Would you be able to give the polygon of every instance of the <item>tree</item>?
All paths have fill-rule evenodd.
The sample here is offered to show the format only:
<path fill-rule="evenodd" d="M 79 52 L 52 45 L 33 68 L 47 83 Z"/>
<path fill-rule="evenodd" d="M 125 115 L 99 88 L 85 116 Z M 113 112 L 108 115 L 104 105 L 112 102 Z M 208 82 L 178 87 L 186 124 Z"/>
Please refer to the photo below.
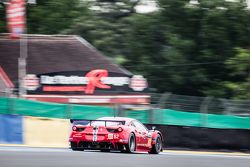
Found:
<path fill-rule="evenodd" d="M 135 0 L 97 0 L 95 1 L 91 1 L 89 4 L 91 10 L 90 15 L 83 15 L 78 19 L 66 30 L 62 33 L 69 34 L 78 34 L 86 39 L 98 49 L 108 56 L 112 57 L 122 63 L 125 60 L 124 53 L 126 49 L 126 42 L 124 37 L 129 31 L 130 25 L 127 19 L 135 13 L 135 9 L 134 8 L 139 1 Z"/>
<path fill-rule="evenodd" d="M 225 88 L 230 95 L 232 97 L 236 99 L 250 99 L 250 50 L 246 49 L 238 48 L 236 48 L 236 55 L 225 62 L 226 66 L 232 71 L 230 74 L 232 76 L 232 80 L 223 82 L 223 84 Z"/>
<path fill-rule="evenodd" d="M 28 29 L 28 33 L 43 34 L 58 34 L 63 30 L 64 30 L 72 25 L 73 21 L 79 17 L 83 15 L 88 15 L 88 9 L 85 3 L 84 3 L 80 0 L 37 0 L 37 5 L 33 6 L 28 6 L 28 12 L 27 21 Z"/>
<path fill-rule="evenodd" d="M 93 0 L 89 1 L 75 0 L 38 0 L 38 4 L 34 7 L 28 7 L 28 33 L 54 34 L 59 33 L 80 35 L 87 40 L 106 55 L 111 57 L 131 71 L 136 74 L 142 74 L 146 76 L 149 81 L 150 87 L 156 88 L 160 92 L 168 91 L 178 94 L 204 96 L 211 95 L 216 97 L 235 98 L 248 98 L 243 94 L 248 88 L 248 79 L 247 75 L 243 75 L 235 74 L 236 69 L 231 68 L 230 62 L 236 59 L 240 59 L 241 55 L 247 55 L 247 48 L 250 48 L 250 10 L 246 10 L 246 4 L 241 1 L 237 2 L 227 2 L 223 0 L 199 0 L 200 4 L 196 5 L 190 4 L 188 0 L 158 0 L 159 10 L 151 13 L 142 14 L 136 13 L 135 6 L 141 1 L 137 0 Z M 240 62 L 236 62 L 241 68 L 245 67 Z M 0 8 L 0 17 L 3 16 L 3 9 Z M 239 49 L 234 48 L 245 48 L 245 50 Z M 5 30 L 0 28 L 0 32 Z M 4 23 L 0 21 L 0 25 Z"/>
<path fill-rule="evenodd" d="M 5 6 L 2 4 L 0 4 L 0 33 L 2 33 L 6 32 L 6 23 L 5 10 Z"/>
<path fill-rule="evenodd" d="M 157 25 L 159 29 L 155 31 L 162 31 L 162 34 L 165 38 L 161 44 L 161 47 L 155 53 L 156 57 L 161 61 L 157 63 L 155 61 L 153 66 L 145 71 L 148 75 L 149 80 L 153 75 L 158 81 L 153 82 L 154 87 L 156 87 L 161 91 L 170 91 L 175 93 L 191 95 L 209 95 L 209 91 L 214 91 L 214 95 L 218 97 L 229 97 L 224 90 L 221 90 L 219 84 L 225 80 L 230 80 L 230 71 L 223 63 L 228 59 L 235 55 L 234 47 L 240 46 L 243 47 L 249 47 L 250 29 L 249 12 L 242 3 L 227 3 L 220 1 L 199 1 L 202 3 L 198 6 L 190 6 L 186 0 L 175 1 L 173 0 L 164 0 L 160 2 L 161 10 L 155 19 L 161 22 Z M 147 54 L 146 57 L 152 57 L 152 55 Z M 159 70 L 155 70 L 155 68 L 162 68 Z M 137 43 L 144 43 L 143 40 Z M 145 64 L 141 64 L 142 68 Z"/>
<path fill-rule="evenodd" d="M 126 17 L 136 12 L 135 7 L 140 1 L 141 0 L 93 0 L 95 1 L 90 1 L 90 3 L 89 3 L 91 7 L 90 8 L 98 15 L 114 21 L 117 19 L 124 17 Z"/>
<path fill-rule="evenodd" d="M 130 29 L 125 37 L 127 42 L 125 49 L 126 57 L 127 61 L 122 64 L 130 70 L 136 73 L 142 73 L 149 79 L 151 86 L 157 88 L 159 92 L 169 91 L 174 93 L 190 95 L 197 95 L 201 96 L 212 95 L 219 97 L 233 97 L 227 94 L 226 90 L 221 88 L 221 82 L 232 79 L 230 75 L 230 70 L 223 63 L 235 55 L 234 47 L 250 47 L 250 23 L 248 19 L 250 14 L 243 3 L 228 3 L 221 0 L 214 1 L 202 0 L 199 6 L 190 5 L 187 0 L 160 0 L 159 6 L 161 10 L 157 12 L 143 15 L 135 14 L 128 18 L 130 25 Z"/>

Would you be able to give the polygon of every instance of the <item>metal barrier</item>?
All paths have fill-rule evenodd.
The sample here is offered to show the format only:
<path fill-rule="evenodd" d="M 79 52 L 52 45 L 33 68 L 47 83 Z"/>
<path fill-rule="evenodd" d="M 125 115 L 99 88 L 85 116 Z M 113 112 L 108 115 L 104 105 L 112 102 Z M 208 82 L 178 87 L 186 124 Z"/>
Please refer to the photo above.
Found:
<path fill-rule="evenodd" d="M 247 115 L 242 116 L 228 115 L 233 113 L 232 110 L 227 115 L 223 114 L 213 114 L 209 113 L 211 107 L 219 109 L 218 105 L 210 105 L 214 104 L 213 99 L 208 97 L 201 100 L 198 98 L 192 101 L 193 100 L 182 99 L 178 95 L 178 107 L 175 102 L 174 106 L 172 101 L 168 100 L 168 104 L 165 106 L 171 106 L 166 109 L 155 108 L 140 110 L 124 110 L 126 109 L 119 110 L 109 107 L 66 104 L 51 103 L 41 102 L 29 100 L 14 98 L 6 98 L 0 97 L 0 114 L 18 115 L 40 117 L 51 118 L 74 119 L 96 119 L 101 117 L 112 116 L 122 116 L 129 117 L 137 119 L 146 124 L 176 125 L 183 126 L 207 127 L 210 128 L 246 129 L 250 129 L 250 117 L 247 117 Z M 168 95 L 169 98 L 173 95 Z M 169 109 L 171 107 L 174 109 Z"/>
<path fill-rule="evenodd" d="M 171 109 L 180 111 L 191 112 L 205 113 L 216 114 L 232 115 L 243 116 L 250 116 L 250 100 L 232 100 L 219 98 L 209 97 L 202 97 L 192 96 L 178 95 L 169 93 L 166 93 L 162 94 L 152 94 L 152 104 L 153 102 L 155 108 L 167 109 Z"/>

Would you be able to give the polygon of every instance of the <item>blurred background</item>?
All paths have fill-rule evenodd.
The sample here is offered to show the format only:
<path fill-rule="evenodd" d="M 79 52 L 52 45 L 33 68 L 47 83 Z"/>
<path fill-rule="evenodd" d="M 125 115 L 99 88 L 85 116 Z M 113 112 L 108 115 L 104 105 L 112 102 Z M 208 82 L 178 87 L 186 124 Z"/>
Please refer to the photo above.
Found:
<path fill-rule="evenodd" d="M 61 147 L 68 147 L 68 136 L 70 132 L 70 118 L 79 119 L 95 119 L 102 116 L 123 116 L 135 118 L 141 121 L 150 128 L 153 124 L 162 131 L 165 139 L 164 148 L 213 149 L 224 149 L 246 151 L 250 151 L 250 0 L 91 0 L 0 0 L 0 126 L 0 143 L 7 144 L 22 144 L 30 146 Z M 88 80 L 94 76 L 94 80 Z"/>

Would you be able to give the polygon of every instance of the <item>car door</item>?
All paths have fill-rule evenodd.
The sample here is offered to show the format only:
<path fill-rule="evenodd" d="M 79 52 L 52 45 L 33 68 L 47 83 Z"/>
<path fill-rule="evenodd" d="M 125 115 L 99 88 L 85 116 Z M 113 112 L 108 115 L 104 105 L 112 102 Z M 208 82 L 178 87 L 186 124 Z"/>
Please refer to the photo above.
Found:
<path fill-rule="evenodd" d="M 134 129 L 134 131 L 136 138 L 136 143 L 137 147 L 140 145 L 141 141 L 141 134 L 138 130 L 133 121 L 128 125 Z"/>
<path fill-rule="evenodd" d="M 134 127 L 135 125 L 136 131 L 136 137 L 137 135 L 139 139 L 138 141 L 140 142 L 137 142 L 137 145 L 139 149 L 146 149 L 148 146 L 148 130 L 143 124 L 138 121 L 134 120 L 133 123 Z"/>

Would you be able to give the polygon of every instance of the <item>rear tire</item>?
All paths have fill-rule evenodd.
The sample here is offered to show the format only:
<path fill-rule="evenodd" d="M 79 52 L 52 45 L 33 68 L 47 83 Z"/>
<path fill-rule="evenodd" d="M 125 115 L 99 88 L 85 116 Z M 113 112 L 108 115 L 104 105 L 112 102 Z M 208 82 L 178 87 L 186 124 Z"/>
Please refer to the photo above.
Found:
<path fill-rule="evenodd" d="M 70 146 L 73 151 L 84 151 L 84 149 L 78 148 L 77 147 L 77 143 L 75 142 L 70 142 Z"/>
<path fill-rule="evenodd" d="M 136 149 L 136 138 L 134 134 L 135 133 L 131 133 L 129 137 L 128 144 L 125 145 L 125 150 L 126 148 L 125 152 L 128 153 L 133 153 Z"/>
<path fill-rule="evenodd" d="M 162 139 L 160 135 L 158 134 L 157 133 L 156 139 L 156 143 L 152 145 L 152 147 L 150 151 L 148 152 L 151 154 L 159 154 L 161 152 L 162 148 Z"/>

